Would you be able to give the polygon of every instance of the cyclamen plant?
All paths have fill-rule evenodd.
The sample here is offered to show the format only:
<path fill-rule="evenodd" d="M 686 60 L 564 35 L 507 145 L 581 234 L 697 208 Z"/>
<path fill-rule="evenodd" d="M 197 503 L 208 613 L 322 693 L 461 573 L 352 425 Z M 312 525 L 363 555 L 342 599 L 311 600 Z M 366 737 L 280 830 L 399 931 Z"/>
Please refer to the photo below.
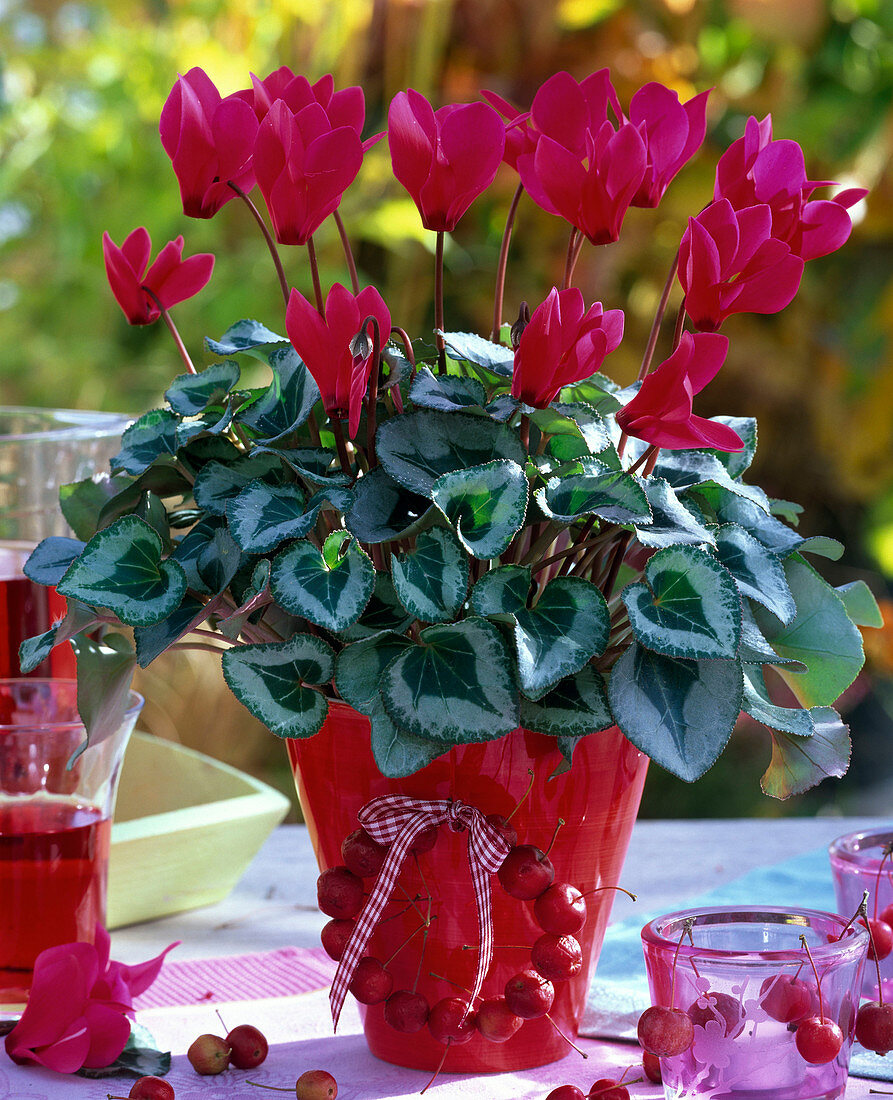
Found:
<path fill-rule="evenodd" d="M 167 323 L 186 367 L 165 392 L 166 403 L 129 426 L 109 476 L 65 487 L 61 505 L 76 537 L 47 539 L 32 553 L 26 572 L 69 598 L 67 618 L 21 648 L 24 669 L 36 667 L 54 645 L 75 641 L 88 734 L 100 737 L 134 669 L 175 646 L 221 650 L 224 675 L 235 696 L 279 737 L 310 737 L 321 728 L 331 699 L 342 699 L 370 718 L 372 749 L 383 774 L 410 774 L 457 744 L 497 739 L 520 725 L 553 736 L 570 765 L 577 740 L 616 724 L 641 751 L 685 780 L 697 779 L 720 755 L 742 710 L 770 729 L 773 755 L 762 786 L 783 797 L 847 769 L 849 732 L 831 706 L 864 662 L 858 625 L 880 625 L 876 606 L 862 581 L 834 590 L 807 558 L 839 556 L 840 544 L 796 532 L 797 508 L 742 480 L 757 446 L 753 418 L 695 416 L 692 399 L 724 365 L 729 340 L 717 331 L 732 313 L 777 313 L 793 300 L 806 262 L 841 247 L 852 229 L 848 210 L 863 190 L 815 200 L 800 146 L 753 118 L 718 162 L 714 195 L 683 232 L 634 384 L 621 389 L 601 369 L 623 338 L 623 312 L 586 299 L 572 281 L 580 250 L 616 241 L 629 206 L 653 207 L 705 138 L 707 93 L 686 102 L 656 82 L 639 89 L 625 112 L 605 70 L 578 81 L 560 72 L 540 87 L 528 112 L 484 92 L 485 102 L 434 108 L 415 90 L 397 94 L 389 107 L 387 136 L 394 173 L 436 236 L 434 353 L 412 343 L 374 287 L 361 287 L 338 204 L 379 134 L 363 141 L 364 93 L 280 70 L 225 98 L 200 68 L 179 77 L 162 111 L 160 129 L 189 217 L 210 218 L 234 198 L 245 203 L 268 242 L 285 302 L 284 327 L 243 319 L 206 346 L 216 361 L 197 372 L 170 316 L 171 307 L 203 289 L 212 274 L 213 256 L 182 257 L 182 238 L 165 245 L 150 267 L 150 235 L 139 227 L 118 248 L 107 234 L 103 243 L 109 283 L 130 324 Z M 492 183 L 502 161 L 519 173 L 498 263 L 491 338 L 447 329 L 443 314 L 443 241 L 472 203 Z M 570 226 L 564 283 L 509 327 L 503 323 L 503 291 L 515 213 L 524 194 Z M 341 236 L 350 286 L 321 287 L 312 239 L 330 215 Z M 289 287 L 277 245 L 307 246 L 314 299 Z M 258 391 L 239 384 L 244 357 L 266 361 L 273 381 Z M 763 668 L 770 665 L 797 700 L 783 707 L 770 696 Z M 663 321 L 677 277 L 685 296 L 674 324 Z M 257 184 L 273 231 L 249 196 Z M 135 649 L 117 628 L 132 627 Z"/>

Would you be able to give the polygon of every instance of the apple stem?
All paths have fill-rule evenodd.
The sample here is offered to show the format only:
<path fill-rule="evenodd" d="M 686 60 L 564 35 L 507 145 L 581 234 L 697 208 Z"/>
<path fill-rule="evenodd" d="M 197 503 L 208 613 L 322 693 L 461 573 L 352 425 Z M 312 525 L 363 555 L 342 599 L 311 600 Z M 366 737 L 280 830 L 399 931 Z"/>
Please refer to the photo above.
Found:
<path fill-rule="evenodd" d="M 876 880 L 874 897 L 873 902 L 873 919 L 877 919 L 878 900 L 880 889 L 880 883 L 883 867 L 886 860 L 890 857 L 893 852 L 893 842 L 884 846 L 882 858 L 879 865 Z"/>
<path fill-rule="evenodd" d="M 550 1024 L 559 1036 L 575 1051 L 585 1060 L 588 1060 L 589 1055 L 577 1046 L 557 1025 L 549 1013 L 545 1013 L 545 1017 Z"/>
<path fill-rule="evenodd" d="M 295 1092 L 293 1087 L 289 1088 L 276 1086 L 272 1086 L 250 1080 L 246 1080 L 245 1083 L 249 1085 L 275 1091 Z"/>
<path fill-rule="evenodd" d="M 853 924 L 859 916 L 864 915 L 867 921 L 867 903 L 869 896 L 869 891 L 865 890 L 861 901 L 856 910 L 841 930 L 835 939 L 840 940 L 844 934 Z"/>
<path fill-rule="evenodd" d="M 565 820 L 563 818 L 559 817 L 551 838 L 548 847 L 544 853 L 544 857 L 547 857 L 552 850 L 560 828 L 566 824 Z"/>
<path fill-rule="evenodd" d="M 819 1000 L 819 1015 L 820 1021 L 825 1021 L 824 1009 L 820 978 L 809 948 L 805 935 L 801 934 L 799 938 L 802 944 L 814 974 L 816 980 Z"/>
<path fill-rule="evenodd" d="M 386 969 L 397 956 L 418 934 L 429 927 L 431 918 L 430 918 L 415 929 L 396 949 L 383 965 Z"/>
<path fill-rule="evenodd" d="M 215 1009 L 215 1013 L 223 1028 L 225 1033 L 228 1033 L 229 1030 L 220 1013 L 218 1009 Z"/>
<path fill-rule="evenodd" d="M 878 985 L 878 1001 L 882 1006 L 884 1002 L 883 997 L 884 993 L 879 964 L 879 957 L 876 948 L 872 928 L 867 915 L 867 902 L 868 892 L 866 891 L 864 895 L 858 911 L 862 916 L 866 927 L 868 931 L 873 959 L 875 965 Z"/>
<path fill-rule="evenodd" d="M 440 1073 L 445 1062 L 451 1043 L 451 1039 L 448 1037 L 445 1047 L 444 1052 L 440 1061 L 432 1076 L 421 1090 L 420 1095 L 424 1094 L 427 1090 L 434 1082 Z"/>
<path fill-rule="evenodd" d="M 627 895 L 632 901 L 637 902 L 637 895 L 623 887 L 618 885 L 612 886 L 602 886 L 596 887 L 582 894 L 583 897 L 586 897 L 597 892 L 612 890 L 620 891 Z"/>
<path fill-rule="evenodd" d="M 528 774 L 530 778 L 528 785 L 524 793 L 518 801 L 513 809 L 506 819 L 506 822 L 510 822 L 512 818 L 529 795 L 535 780 L 535 774 L 532 769 L 528 769 Z"/>
<path fill-rule="evenodd" d="M 462 985 L 444 976 L 431 971 L 430 970 L 428 976 L 437 980 L 443 981 L 465 993 L 470 997 L 472 992 L 469 988 Z"/>
<path fill-rule="evenodd" d="M 679 951 L 687 933 L 690 940 L 692 940 L 691 931 L 694 922 L 694 918 L 686 918 L 683 924 L 683 928 L 673 956 L 671 977 L 670 1010 L 675 1009 L 675 993 L 676 969 Z"/>

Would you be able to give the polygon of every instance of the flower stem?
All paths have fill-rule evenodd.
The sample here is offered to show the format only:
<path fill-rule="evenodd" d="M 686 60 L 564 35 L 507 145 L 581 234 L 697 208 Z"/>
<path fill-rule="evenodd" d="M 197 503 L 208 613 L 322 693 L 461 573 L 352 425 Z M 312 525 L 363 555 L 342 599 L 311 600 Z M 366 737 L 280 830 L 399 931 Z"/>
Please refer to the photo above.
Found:
<path fill-rule="evenodd" d="M 331 416 L 330 421 L 338 454 L 343 473 L 349 477 L 353 476 L 349 457 L 347 451 L 342 424 L 340 419 L 336 416 Z"/>
<path fill-rule="evenodd" d="M 162 304 L 155 293 L 146 284 L 140 287 L 155 303 L 176 344 L 179 353 L 186 367 L 188 373 L 193 374 L 197 373 L 183 341 L 168 311 Z"/>
<path fill-rule="evenodd" d="M 325 318 L 324 306 L 315 246 L 311 235 L 307 240 L 307 246 L 313 284 L 314 293 L 317 309 L 321 316 Z"/>
<path fill-rule="evenodd" d="M 649 373 L 660 329 L 666 310 L 669 298 L 678 269 L 679 257 L 679 249 L 677 249 L 666 280 L 652 325 L 637 380 L 642 381 Z"/>
<path fill-rule="evenodd" d="M 289 297 L 289 290 L 281 259 L 276 244 L 265 223 L 262 216 L 254 203 L 247 194 L 237 185 L 229 180 L 229 186 L 245 203 L 255 219 L 262 233 L 274 263 L 284 300 L 287 306 Z"/>
<path fill-rule="evenodd" d="M 576 227 L 572 227 L 568 241 L 563 288 L 566 289 L 570 288 L 575 264 L 579 253 L 576 246 L 577 238 L 579 232 Z"/>
<path fill-rule="evenodd" d="M 508 255 L 511 236 L 519 202 L 524 190 L 523 183 L 518 183 L 508 211 L 498 259 L 494 301 L 493 323 L 491 333 L 491 340 L 501 344 L 500 333 Z"/>
<path fill-rule="evenodd" d="M 435 261 L 435 277 L 434 292 L 436 343 L 438 350 L 438 368 L 440 373 L 446 373 L 445 341 L 442 334 L 444 329 L 443 272 L 444 238 L 444 231 L 437 231 L 436 238 Z"/>
<path fill-rule="evenodd" d="M 333 213 L 333 217 L 337 226 L 343 249 L 350 277 L 352 292 L 354 296 L 358 295 L 360 289 L 358 275 L 354 255 L 342 220 L 337 209 Z"/>

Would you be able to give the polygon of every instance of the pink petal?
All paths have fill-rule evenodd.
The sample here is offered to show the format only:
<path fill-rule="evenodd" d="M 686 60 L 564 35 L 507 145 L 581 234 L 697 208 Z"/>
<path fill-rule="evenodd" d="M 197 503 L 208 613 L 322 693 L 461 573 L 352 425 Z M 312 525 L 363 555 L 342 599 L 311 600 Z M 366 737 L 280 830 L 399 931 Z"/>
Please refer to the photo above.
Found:
<path fill-rule="evenodd" d="M 103 253 L 107 276 L 112 292 L 130 324 L 145 324 L 159 316 L 157 308 L 151 307 L 131 264 L 124 255 L 122 249 L 117 247 L 106 232 L 103 236 Z"/>
<path fill-rule="evenodd" d="M 60 1073 L 73 1073 L 82 1067 L 90 1046 L 90 1036 L 83 1018 L 79 1018 L 70 1024 L 59 1038 L 53 1042 L 37 1049 L 32 1049 L 10 1046 L 11 1033 L 7 1038 L 6 1052 L 16 1061 L 32 1061 Z"/>
<path fill-rule="evenodd" d="M 410 99 L 407 93 L 400 92 L 392 99 L 388 114 L 388 139 L 394 175 L 418 204 L 417 196 L 428 177 L 433 157 L 436 131 L 433 108 L 427 103 L 427 112 L 417 101 L 423 97 Z M 423 113 L 421 121 L 413 106 Z"/>
<path fill-rule="evenodd" d="M 817 200 L 806 203 L 802 213 L 800 227 L 800 239 L 795 251 L 805 260 L 817 258 L 828 254 L 840 248 L 849 237 L 852 230 L 852 223 L 844 205 L 835 200 Z"/>
<path fill-rule="evenodd" d="M 682 339 L 685 343 L 687 335 L 690 348 L 686 364 L 686 375 L 690 381 L 693 393 L 698 393 L 713 379 L 724 364 L 728 351 L 729 341 L 727 337 L 712 333 L 698 333 L 693 335 L 685 334 Z"/>
<path fill-rule="evenodd" d="M 699 438 L 701 442 L 697 446 L 706 446 L 712 449 L 728 452 L 734 452 L 743 450 L 744 444 L 740 437 L 732 428 L 720 422 L 696 416 L 692 416 L 690 424 L 693 435 Z"/>
<path fill-rule="evenodd" d="M 535 94 L 531 108 L 531 117 L 538 130 L 580 158 L 584 155 L 586 130 L 591 128 L 590 104 L 586 100 L 578 82 L 568 72 L 558 72 L 548 79 Z"/>
<path fill-rule="evenodd" d="M 734 298 L 734 308 L 730 312 L 750 312 L 764 314 L 776 313 L 785 308 L 793 299 L 798 291 L 803 271 L 804 263 L 799 257 L 789 254 L 768 268 L 764 269 L 752 278 L 743 282 Z"/>
<path fill-rule="evenodd" d="M 539 138 L 533 157 L 519 157 L 518 166 L 522 181 L 534 200 L 551 212 L 555 212 L 574 225 L 580 221 L 580 209 L 584 184 L 586 180 L 586 172 L 582 164 L 575 155 L 547 136 Z M 546 203 L 539 202 L 538 192 L 545 196 Z M 532 161 L 533 173 L 528 172 L 529 161 Z"/>
<path fill-rule="evenodd" d="M 85 1008 L 84 1015 L 89 1041 L 89 1046 L 82 1063 L 86 1068 L 97 1068 L 110 1065 L 121 1053 L 129 1037 L 131 1029 L 130 1021 L 119 1011 L 107 1005 L 91 1001 Z"/>

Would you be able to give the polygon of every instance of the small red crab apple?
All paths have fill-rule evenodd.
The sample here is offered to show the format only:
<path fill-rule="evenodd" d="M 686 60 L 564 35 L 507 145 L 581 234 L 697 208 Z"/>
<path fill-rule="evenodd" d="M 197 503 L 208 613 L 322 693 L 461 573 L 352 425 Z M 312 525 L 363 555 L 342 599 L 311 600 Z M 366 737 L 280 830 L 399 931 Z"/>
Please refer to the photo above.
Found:
<path fill-rule="evenodd" d="M 216 1075 L 221 1073 L 228 1067 L 231 1053 L 231 1048 L 224 1038 L 211 1034 L 206 1033 L 195 1039 L 187 1051 L 187 1058 L 197 1073 L 201 1075 Z"/>
<path fill-rule="evenodd" d="M 482 1037 L 488 1041 L 499 1043 L 507 1042 L 523 1024 L 523 1020 L 508 1007 L 505 997 L 493 997 L 484 1000 L 478 1007 L 476 1018 L 476 1026 Z"/>
<path fill-rule="evenodd" d="M 426 998 L 419 993 L 406 989 L 402 989 L 394 992 L 387 998 L 384 1010 L 385 1021 L 398 1032 L 406 1034 L 414 1033 L 422 1029 L 427 1022 L 430 1010 Z"/>
<path fill-rule="evenodd" d="M 561 1085 L 549 1093 L 545 1100 L 586 1100 L 585 1094 L 578 1087 L 571 1085 Z"/>
<path fill-rule="evenodd" d="M 135 1081 L 128 1094 L 127 1100 L 175 1100 L 175 1091 L 170 1083 L 157 1076 L 144 1076 Z M 107 1100 L 124 1100 L 124 1098 L 115 1097 L 107 1093 Z"/>
<path fill-rule="evenodd" d="M 263 1063 L 268 1053 L 268 1041 L 262 1032 L 252 1025 L 244 1024 L 235 1027 L 226 1034 L 225 1042 L 231 1046 L 230 1064 L 239 1069 L 252 1069 Z"/>
<path fill-rule="evenodd" d="M 780 974 L 764 980 L 760 988 L 760 1005 L 769 1016 L 782 1023 L 799 1023 L 813 1012 L 813 990 L 803 981 L 795 975 Z"/>
<path fill-rule="evenodd" d="M 742 1003 L 727 993 L 708 991 L 700 996 L 688 1009 L 687 1013 L 695 1026 L 706 1028 L 709 1023 L 721 1023 L 724 1038 L 734 1038 L 744 1029 L 745 1013 Z M 702 1006 L 701 1001 L 707 1002 Z"/>
<path fill-rule="evenodd" d="M 362 879 L 344 866 L 336 866 L 323 871 L 317 881 L 318 908 L 326 915 L 333 918 L 349 919 L 357 915 L 363 906 L 364 890 Z"/>
<path fill-rule="evenodd" d="M 795 1044 L 800 1054 L 807 1063 L 814 1065 L 826 1064 L 836 1058 L 843 1044 L 843 1034 L 839 1026 L 824 1014 L 824 1007 L 821 988 L 821 981 L 810 952 L 805 936 L 801 935 L 800 940 L 806 953 L 815 976 L 819 1002 L 819 1011 L 817 1016 L 810 1017 L 802 1021 L 796 1031 Z"/>
<path fill-rule="evenodd" d="M 341 852 L 344 863 L 351 872 L 361 878 L 377 876 L 388 853 L 388 847 L 377 842 L 362 826 L 349 834 L 342 843 Z"/>
<path fill-rule="evenodd" d="M 325 1070 L 311 1070 L 305 1072 L 296 1080 L 294 1088 L 296 1100 L 335 1100 L 338 1094 L 338 1087 L 335 1078 Z M 293 1089 L 263 1084 L 250 1080 L 245 1082 L 253 1086 L 270 1090 L 291 1092 Z"/>
<path fill-rule="evenodd" d="M 893 1004 L 876 1001 L 870 1001 L 862 1004 L 858 1011 L 856 1023 L 856 1038 L 863 1047 L 883 1056 L 893 1050 Z"/>

